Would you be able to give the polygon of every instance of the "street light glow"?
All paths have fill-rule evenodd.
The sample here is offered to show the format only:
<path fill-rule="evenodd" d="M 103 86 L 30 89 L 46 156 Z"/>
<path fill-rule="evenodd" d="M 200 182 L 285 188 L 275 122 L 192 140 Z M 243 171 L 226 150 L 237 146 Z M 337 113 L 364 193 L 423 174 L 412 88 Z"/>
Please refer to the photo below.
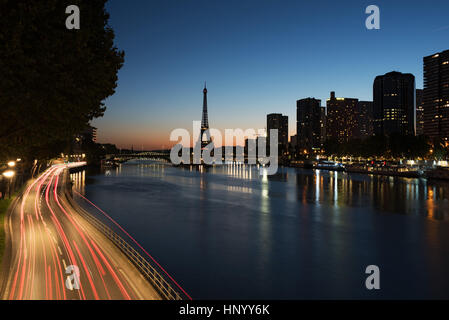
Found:
<path fill-rule="evenodd" d="M 8 166 L 11 167 L 13 167 L 17 164 L 13 161 L 9 161 L 11 162 L 8 162 Z"/>
<path fill-rule="evenodd" d="M 10 178 L 14 177 L 15 173 L 14 171 L 10 170 L 9 171 L 5 171 L 3 174 L 3 176 L 7 177 L 5 178 Z"/>

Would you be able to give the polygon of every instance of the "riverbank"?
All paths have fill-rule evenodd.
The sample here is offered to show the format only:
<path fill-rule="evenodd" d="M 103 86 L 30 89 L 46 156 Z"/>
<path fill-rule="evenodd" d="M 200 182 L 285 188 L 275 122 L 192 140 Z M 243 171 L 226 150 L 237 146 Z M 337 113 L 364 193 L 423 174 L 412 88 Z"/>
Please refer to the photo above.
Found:
<path fill-rule="evenodd" d="M 288 167 L 306 169 L 311 169 L 331 171 L 341 171 L 349 173 L 353 173 L 369 175 L 377 175 L 393 177 L 414 178 L 421 178 L 435 180 L 449 180 L 449 168 L 443 167 L 427 167 L 429 168 L 415 166 L 397 165 L 372 165 L 350 164 L 346 164 L 328 161 L 320 163 L 311 161 L 299 161 L 295 163 L 291 163 Z"/>

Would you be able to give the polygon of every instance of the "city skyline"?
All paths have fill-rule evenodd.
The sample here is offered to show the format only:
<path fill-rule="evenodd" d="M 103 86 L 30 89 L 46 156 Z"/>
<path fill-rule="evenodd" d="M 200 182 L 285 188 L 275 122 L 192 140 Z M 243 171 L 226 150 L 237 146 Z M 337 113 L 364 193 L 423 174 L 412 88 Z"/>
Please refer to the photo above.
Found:
<path fill-rule="evenodd" d="M 190 6 L 182 5 L 172 7 L 158 2 L 127 7 L 113 1 L 108 5 L 111 16 L 110 24 L 116 30 L 118 46 L 124 48 L 127 54 L 125 66 L 120 74 L 116 95 L 106 101 L 108 109 L 104 117 L 93 122 L 98 129 L 98 141 L 116 143 L 120 148 L 154 149 L 170 147 L 169 134 L 174 128 L 191 128 L 192 120 L 201 120 L 201 92 L 204 82 L 208 80 L 210 124 L 214 128 L 265 128 L 265 115 L 275 112 L 289 116 L 289 136 L 296 134 L 296 100 L 312 96 L 324 102 L 330 91 L 337 91 L 339 95 L 372 101 L 372 82 L 375 76 L 393 71 L 413 74 L 416 78 L 416 88 L 423 88 L 422 57 L 447 49 L 443 40 L 449 32 L 445 27 L 441 8 L 445 3 L 437 1 L 431 7 L 403 7 L 405 2 L 394 3 L 379 2 L 382 24 L 380 30 L 367 30 L 364 25 L 366 4 L 345 2 L 340 5 L 298 4 L 287 2 L 280 8 L 268 1 L 264 2 L 251 12 L 252 2 L 242 5 L 232 1 L 226 4 L 195 2 Z M 320 14 L 319 22 L 313 22 L 304 12 Z M 129 13 L 135 16 L 132 22 L 125 18 Z"/>
<path fill-rule="evenodd" d="M 0 301 L 153 300 L 149 312 L 162 305 L 167 317 L 266 317 L 286 319 L 300 301 L 411 301 L 449 298 L 449 55 L 447 18 L 448 0 L 413 3 L 403 0 L 356 1 L 230 0 L 222 2 L 206 0 L 174 1 L 65 0 L 15 1 L 1 3 L 0 54 L 0 125 Z"/>

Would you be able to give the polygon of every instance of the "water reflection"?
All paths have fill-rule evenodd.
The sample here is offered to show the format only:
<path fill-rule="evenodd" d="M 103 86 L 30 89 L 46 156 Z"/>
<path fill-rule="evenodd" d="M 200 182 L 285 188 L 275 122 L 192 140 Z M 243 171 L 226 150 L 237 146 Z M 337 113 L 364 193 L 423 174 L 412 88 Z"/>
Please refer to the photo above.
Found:
<path fill-rule="evenodd" d="M 385 286 L 380 294 L 382 298 L 424 298 L 429 293 L 434 297 L 448 297 L 449 279 L 447 272 L 449 261 L 447 223 L 434 220 L 449 220 L 448 182 L 423 180 L 287 168 L 280 168 L 276 175 L 270 176 L 262 167 L 237 164 L 209 167 L 194 166 L 174 167 L 159 162 L 137 161 L 117 168 L 95 173 L 73 174 L 74 187 L 85 190 L 88 197 L 113 216 L 133 234 L 183 282 L 193 296 L 200 298 L 276 299 L 309 298 L 363 298 L 368 296 L 358 275 L 368 264 L 378 264 L 385 272 Z"/>
<path fill-rule="evenodd" d="M 261 190 L 261 194 L 260 211 L 264 213 L 269 213 L 269 200 L 268 202 L 269 196 L 269 182 L 268 177 L 267 170 L 263 170 L 262 175 Z"/>
<path fill-rule="evenodd" d="M 410 214 L 436 220 L 449 220 L 449 183 L 444 181 L 428 181 L 424 179 L 416 179 L 370 175 L 349 174 L 340 172 L 314 170 L 301 170 L 289 168 L 280 168 L 277 174 L 269 176 L 263 168 L 236 163 L 226 165 L 210 167 L 200 166 L 193 166 L 176 169 L 193 174 L 200 172 L 198 186 L 203 198 L 208 188 L 223 188 L 227 191 L 249 194 L 260 194 L 260 210 L 267 214 L 270 210 L 270 197 L 284 197 L 286 201 L 317 205 L 327 204 L 335 208 L 354 207 L 358 208 L 369 207 L 376 209 L 380 213 Z M 171 173 L 166 176 L 167 164 L 156 162 L 134 162 L 133 166 L 125 165 L 127 175 L 132 167 L 136 176 L 170 179 Z M 82 171 L 70 175 L 76 189 L 83 193 L 85 192 L 86 172 Z M 120 166 L 115 169 L 107 169 L 102 172 L 105 176 L 119 176 L 122 172 L 124 166 Z M 212 175 L 229 177 L 218 185 L 216 181 L 208 181 L 207 176 Z M 187 182 L 186 178 L 178 181 Z M 282 188 L 282 193 L 276 190 Z"/>
<path fill-rule="evenodd" d="M 86 173 L 85 169 L 84 171 L 80 171 L 70 174 L 70 178 L 73 184 L 73 187 L 80 193 L 84 195 L 85 193 Z"/>

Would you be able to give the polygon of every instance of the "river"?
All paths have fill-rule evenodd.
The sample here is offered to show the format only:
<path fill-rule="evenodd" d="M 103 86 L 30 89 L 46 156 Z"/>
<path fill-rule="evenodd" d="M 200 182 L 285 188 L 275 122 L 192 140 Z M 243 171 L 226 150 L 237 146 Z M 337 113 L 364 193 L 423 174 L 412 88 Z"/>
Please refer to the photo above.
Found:
<path fill-rule="evenodd" d="M 414 179 L 289 168 L 280 168 L 277 175 L 261 175 L 258 167 L 235 164 L 202 169 L 177 168 L 161 162 L 140 160 L 126 163 L 115 169 L 72 174 L 77 189 L 116 220 L 152 254 L 194 299 L 404 299 L 449 298 L 449 183 Z M 380 268 L 380 290 L 367 290 L 365 286 L 365 268 L 374 264 Z"/>

